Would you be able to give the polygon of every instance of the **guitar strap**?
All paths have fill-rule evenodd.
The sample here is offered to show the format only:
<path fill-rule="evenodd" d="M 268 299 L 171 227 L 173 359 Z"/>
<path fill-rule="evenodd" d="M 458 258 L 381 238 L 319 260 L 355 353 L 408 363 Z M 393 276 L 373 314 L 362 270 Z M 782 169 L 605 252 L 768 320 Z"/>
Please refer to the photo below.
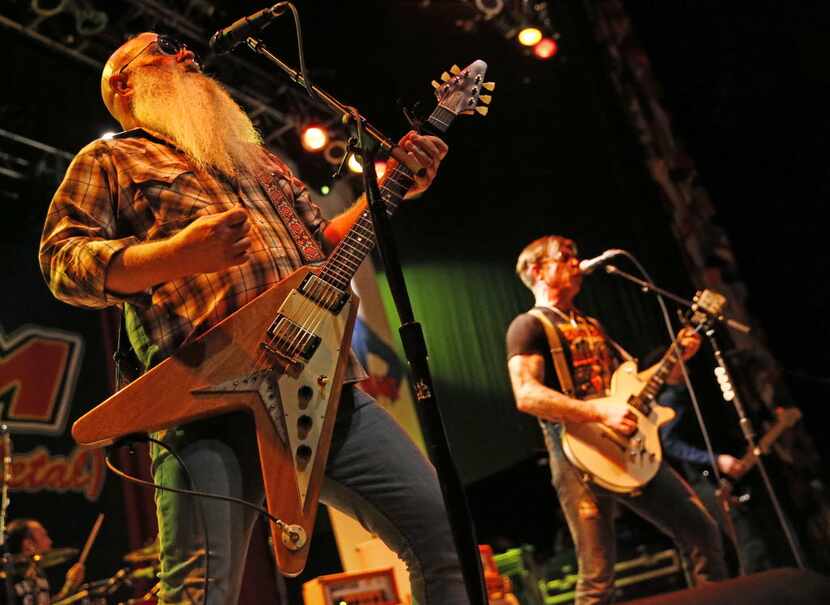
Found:
<path fill-rule="evenodd" d="M 547 337 L 550 350 L 555 370 L 563 393 L 570 397 L 575 397 L 575 391 L 569 367 L 562 345 L 561 338 L 557 329 L 547 316 L 541 310 L 533 308 L 528 313 L 537 318 L 543 326 Z"/>
<path fill-rule="evenodd" d="M 278 182 L 278 173 L 257 169 L 253 171 L 257 180 L 286 227 L 289 235 L 302 255 L 306 263 L 312 263 L 324 260 L 325 256 L 321 248 L 297 214 L 295 209 Z M 283 178 L 291 180 L 291 173 L 286 165 L 271 154 L 270 160 L 278 164 L 283 172 Z"/>

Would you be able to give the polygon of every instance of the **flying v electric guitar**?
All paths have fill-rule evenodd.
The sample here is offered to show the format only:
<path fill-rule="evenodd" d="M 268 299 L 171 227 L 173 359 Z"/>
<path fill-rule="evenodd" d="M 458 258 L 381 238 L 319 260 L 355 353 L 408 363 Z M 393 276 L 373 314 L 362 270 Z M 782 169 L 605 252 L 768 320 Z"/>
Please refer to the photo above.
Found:
<path fill-rule="evenodd" d="M 350 280 L 375 243 L 371 219 L 367 209 L 320 269 L 301 268 L 77 420 L 72 429 L 73 438 L 83 446 L 105 446 L 129 434 L 150 432 L 237 410 L 246 410 L 253 416 L 268 510 L 279 522 L 270 521 L 274 550 L 281 573 L 292 576 L 300 574 L 305 565 L 347 359 L 359 300 L 350 290 Z M 433 82 L 439 104 L 426 121 L 436 130 L 444 133 L 458 114 L 486 113 L 489 96 L 481 92 L 495 87 L 484 79 L 486 64 L 479 59 L 464 69 L 454 67 L 442 76 L 442 83 Z M 380 192 L 391 214 L 413 183 L 412 173 L 400 163 L 386 178 Z"/>

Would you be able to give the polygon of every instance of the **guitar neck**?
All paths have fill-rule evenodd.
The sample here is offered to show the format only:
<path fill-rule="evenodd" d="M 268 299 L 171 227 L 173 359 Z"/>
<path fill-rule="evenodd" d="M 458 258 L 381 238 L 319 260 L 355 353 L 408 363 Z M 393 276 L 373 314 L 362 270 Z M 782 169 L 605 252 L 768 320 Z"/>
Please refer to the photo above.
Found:
<path fill-rule="evenodd" d="M 352 278 L 362 262 L 375 246 L 376 240 L 370 210 L 366 208 L 326 261 L 319 275 L 320 279 L 340 290 L 347 290 Z M 380 189 L 380 195 L 385 204 L 387 213 L 391 216 L 397 209 L 404 196 L 414 184 L 413 172 L 399 162 L 386 177 Z M 455 117 L 453 113 L 439 105 L 426 121 L 437 131 L 443 132 L 447 130 Z"/>
<path fill-rule="evenodd" d="M 784 411 L 785 415 L 777 419 L 775 424 L 764 434 L 757 444 L 756 449 L 762 453 L 766 453 L 783 432 L 790 428 L 800 419 L 801 415 L 800 411 L 793 409 Z M 734 477 L 739 480 L 743 476 L 757 464 L 758 456 L 755 451 L 748 451 L 741 460 L 742 468 L 741 472 Z"/>
<path fill-rule="evenodd" d="M 673 343 L 660 361 L 659 365 L 635 399 L 630 403 L 646 415 L 650 413 L 652 404 L 655 398 L 663 386 L 667 378 L 680 360 L 680 352 L 679 354 L 677 343 Z"/>

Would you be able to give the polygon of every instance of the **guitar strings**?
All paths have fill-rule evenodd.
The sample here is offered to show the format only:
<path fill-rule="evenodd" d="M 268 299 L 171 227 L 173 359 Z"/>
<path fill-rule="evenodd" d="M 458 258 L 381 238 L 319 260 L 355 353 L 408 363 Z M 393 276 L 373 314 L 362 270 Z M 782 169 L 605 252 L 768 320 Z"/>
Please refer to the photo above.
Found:
<path fill-rule="evenodd" d="M 385 200 L 391 212 L 395 211 L 399 205 L 400 201 L 414 182 L 411 173 L 404 165 L 398 164 L 384 182 L 380 196 Z M 358 228 L 363 228 L 366 232 L 367 244 L 362 252 L 362 258 L 358 254 L 354 268 L 350 268 L 353 275 L 357 270 L 365 257 L 369 254 L 376 244 L 376 238 L 370 218 L 370 210 L 365 209 L 350 232 L 349 236 L 357 232 Z M 310 328 L 310 332 L 316 331 L 322 321 L 322 317 Z M 400 186 L 403 192 L 392 190 L 391 182 Z M 345 248 L 349 247 L 348 237 L 342 242 Z M 401 181 L 395 177 L 403 177 Z M 388 193 L 388 197 L 383 196 Z"/>
<path fill-rule="evenodd" d="M 360 265 L 376 244 L 375 236 L 368 208 L 361 213 L 357 221 L 332 254 L 318 277 L 321 289 L 327 287 L 322 283 L 329 281 L 322 278 L 328 277 L 340 285 L 343 291 L 347 291 L 351 281 L 334 272 L 338 264 L 343 265 L 351 275 L 355 274 Z M 338 292 L 330 292 L 320 299 L 325 304 L 316 308 L 316 312 L 309 314 L 301 326 L 304 332 L 299 332 L 291 344 L 291 354 L 293 355 L 307 346 L 327 315 L 326 305 L 336 303 Z M 400 163 L 389 175 L 381 188 L 381 195 L 392 211 L 396 209 L 403 195 L 392 188 L 391 183 L 399 184 L 405 193 L 414 181 L 405 173 L 409 170 Z M 396 175 L 410 180 L 409 186 L 397 179 Z M 366 241 L 355 241 L 355 238 L 361 238 Z M 361 235 L 361 229 L 365 234 Z"/>
<path fill-rule="evenodd" d="M 327 260 L 318 274 L 312 272 L 312 281 L 296 312 L 305 318 L 301 324 L 295 324 L 296 332 L 285 347 L 288 357 L 294 357 L 307 346 L 325 319 L 329 311 L 328 307 L 335 304 L 339 295 L 337 285 L 342 292 L 347 292 L 350 286 L 351 278 L 344 278 L 337 270 L 338 264 L 353 276 L 365 258 L 376 245 L 375 235 L 370 219 L 369 209 L 365 209 L 361 215 Z M 381 188 L 381 195 L 392 213 L 398 207 L 405 194 L 414 183 L 413 175 L 405 165 L 399 163 L 385 180 Z M 268 365 L 268 349 L 264 347 L 252 364 L 255 369 L 265 369 Z M 279 339 L 283 321 L 288 322 L 292 321 L 287 317 L 283 317 L 275 326 L 267 345 L 272 348 Z M 429 117 L 428 122 L 436 122 L 446 129 L 450 124 L 434 116 L 438 109 Z M 398 186 L 403 191 L 395 191 L 393 184 Z M 291 325 L 285 322 L 285 328 L 290 330 Z M 361 235 L 360 229 L 366 233 Z"/>

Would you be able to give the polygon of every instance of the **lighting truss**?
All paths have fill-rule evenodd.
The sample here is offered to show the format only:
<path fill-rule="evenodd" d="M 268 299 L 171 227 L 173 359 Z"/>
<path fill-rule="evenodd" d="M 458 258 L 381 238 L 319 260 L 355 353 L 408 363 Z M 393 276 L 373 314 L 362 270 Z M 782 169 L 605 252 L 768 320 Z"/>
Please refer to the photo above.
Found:
<path fill-rule="evenodd" d="M 131 35 L 144 31 L 161 30 L 175 35 L 199 51 L 206 71 L 216 76 L 247 111 L 269 145 L 284 146 L 286 136 L 296 136 L 302 126 L 311 119 L 328 127 L 330 131 L 337 132 L 340 127 L 338 116 L 333 116 L 329 108 L 256 64 L 253 57 L 231 54 L 218 59 L 213 52 L 202 52 L 212 32 L 212 17 L 218 9 L 210 0 L 118 0 L 92 2 L 88 0 L 32 0 L 28 6 L 23 2 L 0 4 L 0 26 L 14 30 L 99 71 L 111 53 Z"/>

